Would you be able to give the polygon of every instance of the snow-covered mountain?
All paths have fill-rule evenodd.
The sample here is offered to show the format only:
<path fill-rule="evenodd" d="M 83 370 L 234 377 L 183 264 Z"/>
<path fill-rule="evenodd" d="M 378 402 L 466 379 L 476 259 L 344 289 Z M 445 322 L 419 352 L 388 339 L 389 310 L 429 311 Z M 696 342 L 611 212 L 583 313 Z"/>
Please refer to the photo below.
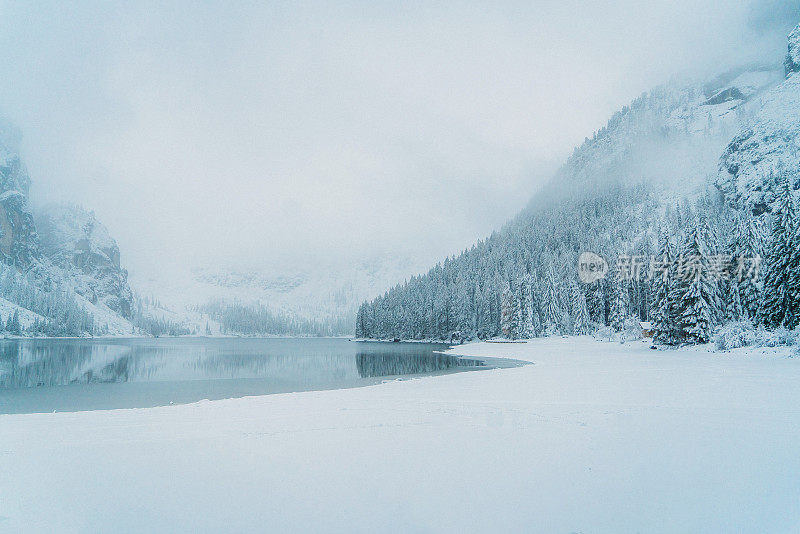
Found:
<path fill-rule="evenodd" d="M 206 315 L 198 313 L 197 309 L 211 303 L 216 305 L 238 303 L 245 306 L 263 307 L 278 316 L 304 322 L 311 321 L 321 326 L 323 330 L 338 334 L 351 334 L 353 321 L 357 308 L 363 300 L 381 292 L 411 275 L 422 271 L 423 266 L 408 259 L 383 254 L 352 263 L 318 260 L 312 265 L 294 268 L 280 267 L 242 268 L 205 265 L 191 269 L 179 266 L 173 268 L 165 267 L 157 273 L 134 272 L 132 283 L 138 292 L 158 301 L 160 309 L 151 309 L 151 313 L 163 315 L 173 321 L 183 321 L 193 329 L 201 333 L 208 322 L 213 333 L 218 333 L 218 325 Z"/>
<path fill-rule="evenodd" d="M 307 267 L 238 268 L 216 265 L 191 268 L 158 264 L 151 272 L 139 272 L 134 279 L 139 299 L 135 298 L 128 280 L 128 272 L 122 267 L 120 247 L 92 211 L 71 204 L 49 204 L 32 211 L 29 200 L 30 178 L 19 155 L 20 132 L 6 123 L 0 123 L 0 284 L 0 333 L 9 317 L 17 313 L 21 330 L 36 328 L 50 320 L 47 301 L 48 295 L 66 295 L 60 311 L 75 309 L 80 316 L 68 330 L 59 330 L 57 334 L 105 333 L 125 336 L 135 332 L 220 333 L 219 321 L 198 309 L 210 303 L 235 303 L 267 309 L 279 319 L 324 332 L 346 334 L 352 332 L 352 319 L 361 301 L 421 270 L 422 266 L 390 255 L 365 259 L 352 263 L 331 261 L 324 265 L 317 261 Z M 30 334 L 56 333 L 53 329 Z M 53 317 L 53 321 L 64 323 L 66 319 Z"/>
<path fill-rule="evenodd" d="M 782 67 L 776 65 L 748 65 L 726 72 L 707 81 L 672 81 L 642 95 L 613 115 L 607 124 L 575 150 L 549 186 L 561 188 L 566 183 L 584 186 L 617 182 L 628 184 L 647 183 L 663 194 L 676 194 L 681 197 L 702 191 L 708 186 L 708 178 L 716 172 L 720 154 L 748 117 L 761 107 L 761 97 L 783 80 Z"/>
<path fill-rule="evenodd" d="M 157 265 L 152 272 L 136 272 L 132 280 L 142 299 L 134 299 L 116 242 L 92 212 L 70 205 L 49 205 L 32 214 L 28 200 L 30 178 L 18 154 L 19 131 L 0 123 L 0 257 L 7 270 L 0 320 L 19 308 L 20 324 L 47 321 L 45 294 L 54 290 L 70 294 L 59 310 L 76 306 L 95 317 L 101 331 L 120 334 L 134 332 L 142 317 L 167 325 L 180 325 L 180 331 L 219 333 L 221 325 L 200 308 L 208 303 L 233 302 L 265 310 L 283 320 L 326 322 L 328 330 L 346 334 L 361 302 L 385 293 L 387 288 L 409 280 L 361 309 L 370 313 L 375 321 L 397 325 L 377 333 L 378 337 L 450 337 L 453 333 L 489 335 L 499 331 L 499 298 L 509 280 L 535 279 L 542 301 L 550 290 L 569 324 L 572 272 L 556 266 L 573 265 L 573 256 L 585 249 L 614 255 L 622 250 L 650 250 L 666 213 L 682 200 L 702 198 L 713 188 L 732 204 L 758 214 L 769 210 L 778 180 L 787 172 L 797 174 L 800 168 L 800 27 L 791 33 L 786 58 L 773 64 L 747 64 L 706 80 L 673 80 L 633 100 L 574 151 L 549 184 L 533 198 L 528 208 L 500 231 L 455 259 L 449 259 L 421 277 L 421 264 L 388 255 L 350 263 L 313 264 L 307 267 L 236 268 L 220 265 L 196 267 Z M 601 292 L 586 297 L 607 316 L 611 289 L 604 286 Z M 679 226 L 688 220 L 684 212 L 669 219 L 668 224 Z M 646 298 L 636 306 L 647 307 Z"/>
<path fill-rule="evenodd" d="M 757 215 L 769 210 L 774 202 L 778 185 L 787 175 L 800 176 L 800 25 L 789 35 L 789 48 L 785 63 L 785 80 L 761 96 L 751 113 L 747 114 L 739 131 L 729 143 L 721 157 L 716 184 L 730 200 L 740 206 L 751 210 Z M 795 189 L 800 185 L 796 177 Z"/>
<path fill-rule="evenodd" d="M 94 213 L 75 205 L 54 205 L 50 204 L 37 211 L 35 216 L 36 226 L 40 239 L 40 248 L 43 255 L 64 272 L 71 281 L 76 292 L 94 304 L 100 302 L 126 319 L 132 318 L 133 296 L 127 281 L 127 271 L 121 267 L 119 247 L 104 225 L 95 217 Z"/>
<path fill-rule="evenodd" d="M 790 33 L 787 58 L 777 55 L 773 65 L 744 65 L 707 80 L 672 81 L 642 95 L 611 117 L 610 121 L 575 150 L 553 179 L 532 200 L 527 208 L 499 231 L 458 256 L 364 304 L 358 311 L 356 333 L 363 337 L 463 339 L 501 335 L 501 321 L 525 321 L 524 335 L 574 331 L 585 307 L 595 325 L 608 325 L 619 311 L 648 321 L 653 305 L 652 287 L 644 280 L 621 285 L 605 279 L 590 286 L 578 285 L 576 264 L 581 253 L 590 250 L 612 260 L 621 255 L 649 256 L 659 254 L 659 234 L 666 235 L 671 247 L 685 247 L 694 230 L 702 226 L 702 246 L 717 253 L 740 249 L 742 234 L 736 232 L 747 212 L 758 214 L 768 210 L 778 180 L 791 175 L 800 186 L 800 73 L 800 26 Z M 726 314 L 723 297 L 714 313 Z"/>
<path fill-rule="evenodd" d="M 2 301 L 0 308 L 0 330 L 39 335 L 132 334 L 135 330 L 132 322 L 132 293 L 127 281 L 127 272 L 121 267 L 119 248 L 104 226 L 89 212 L 75 206 L 47 206 L 35 214 L 31 210 L 28 196 L 31 180 L 19 154 L 20 133 L 12 126 L 3 121 L 0 125 L 0 261 L 0 294 Z M 8 321 L 14 317 L 18 318 L 11 326 Z"/>
<path fill-rule="evenodd" d="M 0 258 L 6 263 L 24 268 L 30 265 L 38 255 L 38 242 L 33 217 L 28 207 L 27 201 L 30 185 L 30 178 L 17 152 L 20 135 L 16 129 L 5 123 L 0 123 Z"/>

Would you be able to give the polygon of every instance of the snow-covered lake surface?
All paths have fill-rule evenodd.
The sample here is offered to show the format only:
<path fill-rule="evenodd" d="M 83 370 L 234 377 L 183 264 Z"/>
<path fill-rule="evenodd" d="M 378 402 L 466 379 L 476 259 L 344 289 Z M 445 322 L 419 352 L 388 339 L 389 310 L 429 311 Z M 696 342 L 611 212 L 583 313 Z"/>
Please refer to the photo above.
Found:
<path fill-rule="evenodd" d="M 280 394 L 140 409 L 62 413 L 0 415 L 0 531 L 17 532 L 685 532 L 800 532 L 800 361 L 783 349 L 714 353 L 703 347 L 670 351 L 650 351 L 646 342 L 604 343 L 582 338 L 555 338 L 523 344 L 476 344 L 457 347 L 450 352 L 476 357 L 496 356 L 531 360 L 535 365 L 396 381 L 360 388 Z"/>
<path fill-rule="evenodd" d="M 126 339 L 72 339 L 0 340 L 0 413 L 24 413 L 145 407 L 275 393 L 353 387 L 376 383 L 387 376 L 427 374 L 473 369 L 482 362 L 437 353 L 449 346 L 439 344 L 365 343 L 333 338 L 261 338 L 130 338 Z"/>

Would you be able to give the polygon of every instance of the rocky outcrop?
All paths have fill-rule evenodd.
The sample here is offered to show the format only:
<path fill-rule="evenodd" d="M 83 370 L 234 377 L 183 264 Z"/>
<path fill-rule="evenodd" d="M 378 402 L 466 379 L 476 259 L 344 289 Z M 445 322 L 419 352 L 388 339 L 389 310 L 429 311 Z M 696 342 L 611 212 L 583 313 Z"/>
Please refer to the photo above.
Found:
<path fill-rule="evenodd" d="M 730 202 L 740 207 L 751 209 L 755 215 L 770 211 L 778 185 L 788 176 L 794 179 L 796 190 L 800 185 L 800 73 L 788 69 L 790 63 L 796 67 L 795 61 L 800 62 L 800 26 L 790 34 L 789 55 L 787 62 L 787 79 L 763 95 L 758 106 L 753 109 L 753 114 L 726 147 L 720 159 L 716 185 Z"/>
<path fill-rule="evenodd" d="M 73 205 L 56 204 L 44 207 L 36 214 L 36 223 L 39 233 L 42 253 L 54 264 L 66 273 L 74 286 L 76 292 L 95 304 L 99 302 L 126 318 L 130 318 L 133 300 L 132 293 L 127 281 L 128 272 L 121 267 L 119 247 L 104 225 L 95 217 L 94 213 Z"/>
<path fill-rule="evenodd" d="M 0 262 L 16 267 L 18 271 L 23 272 L 38 289 L 48 291 L 55 286 L 73 288 L 75 292 L 94 304 L 102 304 L 126 319 L 131 317 L 133 298 L 127 279 L 127 272 L 121 267 L 119 248 L 104 226 L 97 220 L 94 214 L 76 206 L 51 205 L 34 214 L 29 207 L 30 178 L 19 154 L 21 133 L 0 116 Z"/>
<path fill-rule="evenodd" d="M 788 53 L 784 63 L 785 67 L 786 75 L 788 77 L 792 74 L 800 71 L 800 24 L 788 35 Z"/>
<path fill-rule="evenodd" d="M 20 268 L 27 268 L 38 254 L 37 236 L 33 218 L 27 204 L 27 198 L 30 182 L 27 172 L 16 152 L 16 147 L 12 145 L 14 138 L 7 135 L 0 137 L 0 259 L 6 263 L 14 265 Z"/>

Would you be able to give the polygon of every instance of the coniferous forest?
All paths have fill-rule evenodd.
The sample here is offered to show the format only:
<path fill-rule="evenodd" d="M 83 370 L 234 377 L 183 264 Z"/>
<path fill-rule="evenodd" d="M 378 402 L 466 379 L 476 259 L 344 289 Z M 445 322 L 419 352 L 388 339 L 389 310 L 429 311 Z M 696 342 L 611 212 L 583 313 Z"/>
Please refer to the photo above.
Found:
<path fill-rule="evenodd" d="M 708 343 L 721 325 L 732 323 L 768 328 L 794 328 L 800 321 L 800 246 L 795 205 L 800 173 L 781 140 L 792 136 L 770 110 L 769 99 L 783 105 L 794 93 L 795 77 L 787 70 L 787 81 L 765 97 L 760 92 L 735 104 L 735 114 L 718 109 L 724 83 L 739 74 L 720 77 L 722 85 L 677 89 L 665 86 L 643 95 L 611 118 L 607 125 L 578 147 L 553 180 L 535 195 L 529 206 L 503 228 L 457 256 L 445 259 L 424 275 L 414 277 L 361 306 L 356 317 L 355 337 L 381 339 L 432 339 L 452 342 L 499 337 L 515 339 L 551 335 L 599 333 L 610 337 L 647 321 L 658 344 Z M 607 275 L 587 284 L 579 280 L 578 259 L 583 252 L 597 253 L 608 263 Z"/>
<path fill-rule="evenodd" d="M 425 275 L 414 278 L 359 308 L 356 325 L 356 337 L 460 341 L 500 336 L 513 339 L 562 334 L 586 334 L 607 327 L 619 333 L 627 322 L 650 321 L 656 341 L 667 344 L 709 342 L 714 327 L 729 321 L 747 321 L 772 327 L 796 327 L 800 300 L 800 261 L 793 193 L 788 179 L 776 212 L 758 218 L 728 206 L 719 195 L 708 194 L 692 204 L 683 203 L 661 209 L 646 188 L 611 188 L 604 194 L 590 198 L 565 200 L 547 209 L 532 206 L 508 226 L 457 257 L 449 258 Z M 587 285 L 578 279 L 578 256 L 585 251 L 597 252 L 611 263 L 608 276 Z M 629 258 L 644 259 L 638 273 L 629 272 Z"/>

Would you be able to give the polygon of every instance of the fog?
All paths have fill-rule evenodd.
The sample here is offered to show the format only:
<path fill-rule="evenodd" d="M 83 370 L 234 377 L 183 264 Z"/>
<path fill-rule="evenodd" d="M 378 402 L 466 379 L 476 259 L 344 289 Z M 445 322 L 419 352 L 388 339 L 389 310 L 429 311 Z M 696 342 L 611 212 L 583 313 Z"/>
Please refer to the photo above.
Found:
<path fill-rule="evenodd" d="M 24 132 L 22 151 L 33 180 L 32 202 L 71 201 L 93 209 L 119 242 L 125 264 L 134 272 L 168 264 L 233 266 L 324 265 L 388 253 L 423 265 L 455 252 L 491 232 L 521 208 L 578 143 L 635 96 L 674 75 L 701 75 L 749 60 L 781 60 L 787 32 L 800 16 L 800 1 L 727 1 L 698 3 L 694 0 L 555 1 L 427 4 L 419 3 L 169 3 L 2 3 L 0 9 L 0 110 Z"/>

